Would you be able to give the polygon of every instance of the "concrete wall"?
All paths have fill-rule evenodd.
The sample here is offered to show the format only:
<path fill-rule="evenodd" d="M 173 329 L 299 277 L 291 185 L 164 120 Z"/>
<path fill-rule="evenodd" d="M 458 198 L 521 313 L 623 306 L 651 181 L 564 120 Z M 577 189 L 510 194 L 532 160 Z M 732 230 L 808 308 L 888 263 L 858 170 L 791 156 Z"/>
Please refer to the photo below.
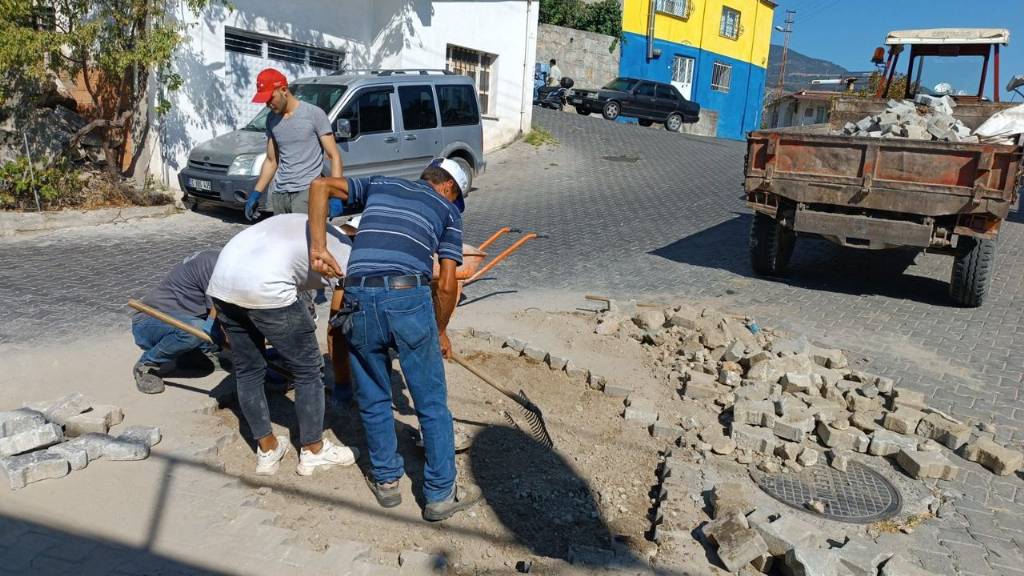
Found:
<path fill-rule="evenodd" d="M 554 57 L 563 75 L 573 78 L 578 88 L 593 88 L 602 86 L 619 75 L 619 45 L 615 37 L 546 24 L 539 24 L 536 61 L 546 63 Z"/>
<path fill-rule="evenodd" d="M 234 0 L 232 11 L 221 5 L 213 5 L 196 16 L 184 7 L 184 0 L 177 0 L 176 17 L 188 25 L 188 39 L 175 53 L 173 68 L 183 78 L 183 86 L 175 92 L 154 94 L 154 99 L 166 98 L 172 105 L 172 111 L 158 121 L 150 171 L 163 185 L 177 189 L 177 172 L 186 165 L 189 151 L 197 144 L 244 126 L 261 108 L 251 102 L 257 73 L 268 65 L 279 69 L 291 79 L 329 74 L 328 70 L 230 52 L 224 50 L 224 30 L 229 27 L 313 46 L 344 51 L 347 68 L 445 68 L 448 43 L 496 55 L 491 82 L 492 108 L 483 120 L 485 149 L 492 149 L 508 143 L 529 127 L 532 117 L 532 83 L 537 34 L 538 2 L 515 0 L 355 0 L 290 0 L 286 10 L 278 0 Z"/>

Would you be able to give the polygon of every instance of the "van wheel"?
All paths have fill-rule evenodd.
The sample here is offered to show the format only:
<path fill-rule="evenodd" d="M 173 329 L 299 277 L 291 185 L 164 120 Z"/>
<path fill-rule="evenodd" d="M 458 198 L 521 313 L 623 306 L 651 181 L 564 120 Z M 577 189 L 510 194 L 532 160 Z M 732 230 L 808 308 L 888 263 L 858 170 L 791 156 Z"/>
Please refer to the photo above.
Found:
<path fill-rule="evenodd" d="M 977 307 L 982 304 L 990 286 L 995 267 L 996 251 L 996 240 L 983 239 L 967 236 L 959 236 L 954 263 L 952 270 L 949 291 L 951 299 L 959 305 L 966 307 Z"/>
<path fill-rule="evenodd" d="M 602 115 L 605 119 L 609 120 L 613 120 L 617 119 L 620 113 L 620 107 L 617 101 L 608 101 L 604 106 L 602 110 Z"/>
<path fill-rule="evenodd" d="M 681 115 L 677 113 L 673 113 L 666 118 L 665 126 L 667 130 L 674 132 L 679 132 L 681 128 L 683 123 L 683 119 Z"/>
<path fill-rule="evenodd" d="M 783 274 L 786 270 L 794 248 L 796 236 L 793 231 L 784 227 L 772 217 L 759 213 L 755 213 L 751 225 L 749 244 L 750 256 L 752 268 L 757 274 L 770 276 Z"/>
<path fill-rule="evenodd" d="M 640 125 L 644 127 L 648 127 L 652 126 L 653 122 L 652 120 L 646 119 L 638 119 L 639 126 Z"/>
<path fill-rule="evenodd" d="M 454 156 L 449 158 L 457 163 L 467 175 L 468 179 L 468 189 L 463 192 L 467 194 L 472 190 L 472 188 L 474 177 L 474 172 L 469 162 L 463 158 L 458 156 Z"/>

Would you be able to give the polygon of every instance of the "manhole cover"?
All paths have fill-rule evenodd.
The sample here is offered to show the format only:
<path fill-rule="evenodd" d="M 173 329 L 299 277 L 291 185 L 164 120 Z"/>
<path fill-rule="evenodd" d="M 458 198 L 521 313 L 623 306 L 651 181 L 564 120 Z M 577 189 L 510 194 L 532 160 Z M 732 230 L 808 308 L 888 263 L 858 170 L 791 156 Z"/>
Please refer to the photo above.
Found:
<path fill-rule="evenodd" d="M 820 516 L 839 521 L 853 523 L 870 523 L 895 516 L 901 510 L 901 495 L 891 483 L 875 471 L 859 463 L 850 461 L 846 473 L 822 464 L 805 469 L 799 473 L 756 474 L 754 479 L 762 490 L 781 502 L 809 513 L 815 513 L 806 509 L 805 504 L 813 499 L 825 504 L 825 512 Z"/>

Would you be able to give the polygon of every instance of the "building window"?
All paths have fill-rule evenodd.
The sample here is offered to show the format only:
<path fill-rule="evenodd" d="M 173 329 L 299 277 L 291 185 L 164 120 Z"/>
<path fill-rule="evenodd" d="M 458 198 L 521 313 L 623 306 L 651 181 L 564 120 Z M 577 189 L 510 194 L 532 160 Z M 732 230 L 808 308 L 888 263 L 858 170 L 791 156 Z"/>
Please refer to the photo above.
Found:
<path fill-rule="evenodd" d="M 712 90 L 723 92 L 728 92 L 731 85 L 731 78 L 732 66 L 730 65 L 719 62 L 714 62 L 713 65 L 711 85 Z"/>
<path fill-rule="evenodd" d="M 468 76 L 474 79 L 478 91 L 481 110 L 483 114 L 493 114 L 493 102 L 491 96 L 491 88 L 494 64 L 497 56 L 492 54 L 449 44 L 447 48 L 447 70 L 454 73 Z"/>
<path fill-rule="evenodd" d="M 695 60 L 692 58 L 676 55 L 673 60 L 672 71 L 672 81 L 684 84 L 688 84 L 692 83 L 693 72 Z"/>
<path fill-rule="evenodd" d="M 721 19 L 720 32 L 721 36 L 732 39 L 737 39 L 743 31 L 740 25 L 741 12 L 728 7 L 723 7 Z"/>
<path fill-rule="evenodd" d="M 826 123 L 826 108 L 822 107 L 818 107 L 816 111 L 816 123 Z"/>
<path fill-rule="evenodd" d="M 656 0 L 655 11 L 669 14 L 683 18 L 689 18 L 691 6 L 690 0 Z"/>
<path fill-rule="evenodd" d="M 286 39 L 267 37 L 231 28 L 225 28 L 225 51 L 243 54 L 256 57 L 309 66 L 333 71 L 341 69 L 344 61 L 344 51 L 313 47 L 293 42 Z"/>

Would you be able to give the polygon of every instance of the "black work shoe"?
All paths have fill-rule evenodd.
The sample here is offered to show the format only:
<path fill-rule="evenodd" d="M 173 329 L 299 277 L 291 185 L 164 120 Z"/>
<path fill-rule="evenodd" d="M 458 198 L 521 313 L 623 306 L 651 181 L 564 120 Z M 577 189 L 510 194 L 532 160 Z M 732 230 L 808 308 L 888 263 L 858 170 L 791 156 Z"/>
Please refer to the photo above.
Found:
<path fill-rule="evenodd" d="M 153 365 L 145 364 L 140 362 L 134 366 L 133 373 L 138 391 L 148 394 L 156 394 L 161 393 L 166 389 L 162 378 L 157 373 L 158 367 Z"/>
<path fill-rule="evenodd" d="M 388 483 L 378 483 L 372 478 L 368 476 L 364 478 L 376 498 L 379 505 L 385 508 L 391 508 L 401 505 L 402 499 L 398 480 Z"/>
<path fill-rule="evenodd" d="M 453 490 L 452 494 L 448 499 L 437 502 L 428 503 L 423 510 L 423 518 L 428 521 L 441 521 L 449 518 L 458 512 L 466 510 L 477 504 L 481 497 L 481 490 L 477 486 L 470 484 L 465 485 L 457 485 Z"/>

